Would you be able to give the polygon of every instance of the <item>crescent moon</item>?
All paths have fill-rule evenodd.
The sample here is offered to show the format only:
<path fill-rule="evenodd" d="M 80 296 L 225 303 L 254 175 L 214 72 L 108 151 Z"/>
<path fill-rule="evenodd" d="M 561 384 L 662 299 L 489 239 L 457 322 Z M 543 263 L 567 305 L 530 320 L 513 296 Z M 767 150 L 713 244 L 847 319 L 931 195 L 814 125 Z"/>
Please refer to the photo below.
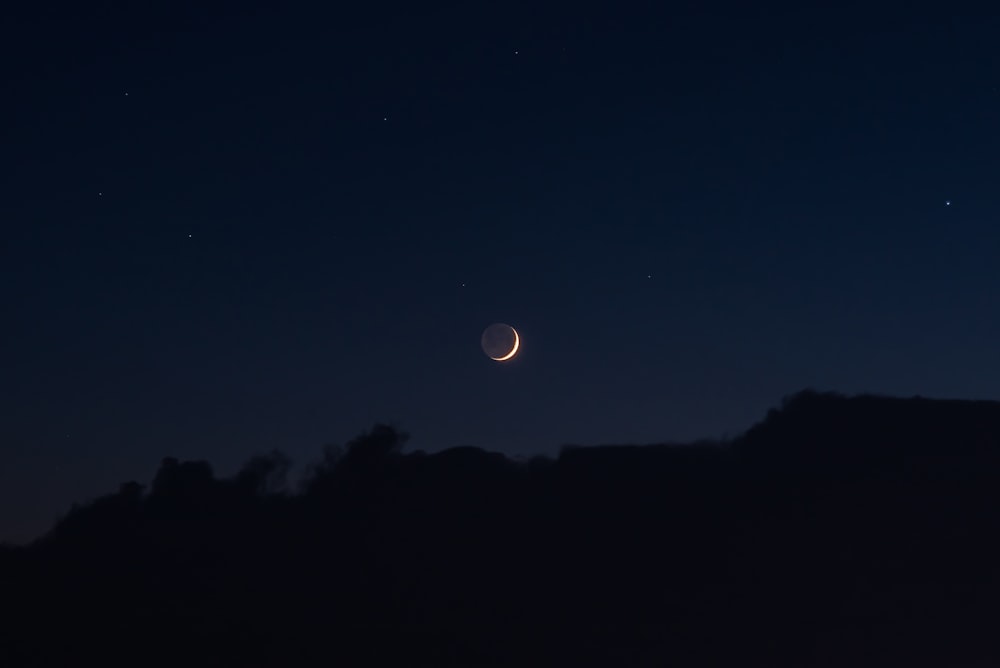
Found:
<path fill-rule="evenodd" d="M 492 359 L 496 361 L 505 361 L 510 359 L 516 354 L 519 347 L 519 336 L 516 330 L 512 326 L 511 329 L 514 332 L 515 338 L 514 344 L 510 352 L 504 356 L 500 357 L 493 357 Z"/>

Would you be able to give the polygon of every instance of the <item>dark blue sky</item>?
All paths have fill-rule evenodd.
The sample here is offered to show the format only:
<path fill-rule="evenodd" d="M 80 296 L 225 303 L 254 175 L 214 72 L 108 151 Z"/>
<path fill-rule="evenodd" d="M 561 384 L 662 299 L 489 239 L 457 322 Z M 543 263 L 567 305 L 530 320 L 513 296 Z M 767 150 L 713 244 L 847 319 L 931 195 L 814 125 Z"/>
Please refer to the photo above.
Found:
<path fill-rule="evenodd" d="M 815 7 L 729 3 L 485 4 L 341 6 L 134 3 L 24 9 L 0 19 L 2 190 L 0 201 L 0 363 L 0 539 L 24 540 L 69 506 L 133 478 L 146 483 L 163 455 L 205 459 L 227 474 L 253 454 L 277 447 L 304 465 L 328 442 L 342 442 L 379 421 L 397 421 L 423 450 L 469 443 L 514 454 L 553 453 L 564 443 L 650 442 L 736 434 L 798 388 L 1000 400 L 998 287 L 1000 135 L 1000 9 L 877 3 Z M 491 362 L 479 349 L 480 332 L 495 321 L 509 322 L 522 334 L 522 351 L 509 365 Z"/>

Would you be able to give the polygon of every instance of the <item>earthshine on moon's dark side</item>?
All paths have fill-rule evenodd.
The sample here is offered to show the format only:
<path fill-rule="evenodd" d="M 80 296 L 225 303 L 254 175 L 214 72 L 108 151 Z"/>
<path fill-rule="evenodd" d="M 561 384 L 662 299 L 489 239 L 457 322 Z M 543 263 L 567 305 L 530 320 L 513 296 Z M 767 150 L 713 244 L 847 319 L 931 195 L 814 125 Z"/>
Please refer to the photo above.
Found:
<path fill-rule="evenodd" d="M 485 329 L 481 338 L 481 345 L 485 354 L 495 361 L 507 361 L 511 359 L 517 354 L 520 344 L 520 337 L 514 328 L 504 323 L 495 323 Z"/>

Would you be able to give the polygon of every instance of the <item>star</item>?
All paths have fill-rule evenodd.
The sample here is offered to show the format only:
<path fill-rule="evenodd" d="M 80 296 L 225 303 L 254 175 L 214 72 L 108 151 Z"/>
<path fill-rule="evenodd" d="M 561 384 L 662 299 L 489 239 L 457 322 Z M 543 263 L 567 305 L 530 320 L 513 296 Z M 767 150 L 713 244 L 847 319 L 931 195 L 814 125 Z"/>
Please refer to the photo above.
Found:
<path fill-rule="evenodd" d="M 950 206 L 951 204 L 951 200 L 946 200 L 945 204 L 946 206 Z"/>

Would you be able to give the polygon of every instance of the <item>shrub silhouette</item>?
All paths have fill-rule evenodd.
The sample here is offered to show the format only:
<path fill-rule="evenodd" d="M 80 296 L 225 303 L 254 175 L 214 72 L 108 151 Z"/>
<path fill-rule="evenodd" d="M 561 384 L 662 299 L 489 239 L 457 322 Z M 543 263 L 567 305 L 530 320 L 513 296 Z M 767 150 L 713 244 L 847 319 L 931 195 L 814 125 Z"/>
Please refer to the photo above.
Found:
<path fill-rule="evenodd" d="M 793 396 L 732 442 L 642 446 L 566 447 L 556 456 L 519 461 L 470 446 L 429 453 L 404 451 L 406 435 L 381 424 L 341 448 L 329 446 L 294 494 L 288 484 L 289 460 L 278 452 L 252 458 L 233 478 L 217 479 L 208 463 L 164 459 L 147 491 L 135 482 L 71 510 L 43 538 L 24 548 L 0 547 L 0 657 L 5 666 L 136 663 L 170 665 L 640 666 L 765 664 L 775 666 L 904 665 L 994 665 L 1000 658 L 993 642 L 998 559 L 1000 404 L 840 395 L 807 391 Z"/>

